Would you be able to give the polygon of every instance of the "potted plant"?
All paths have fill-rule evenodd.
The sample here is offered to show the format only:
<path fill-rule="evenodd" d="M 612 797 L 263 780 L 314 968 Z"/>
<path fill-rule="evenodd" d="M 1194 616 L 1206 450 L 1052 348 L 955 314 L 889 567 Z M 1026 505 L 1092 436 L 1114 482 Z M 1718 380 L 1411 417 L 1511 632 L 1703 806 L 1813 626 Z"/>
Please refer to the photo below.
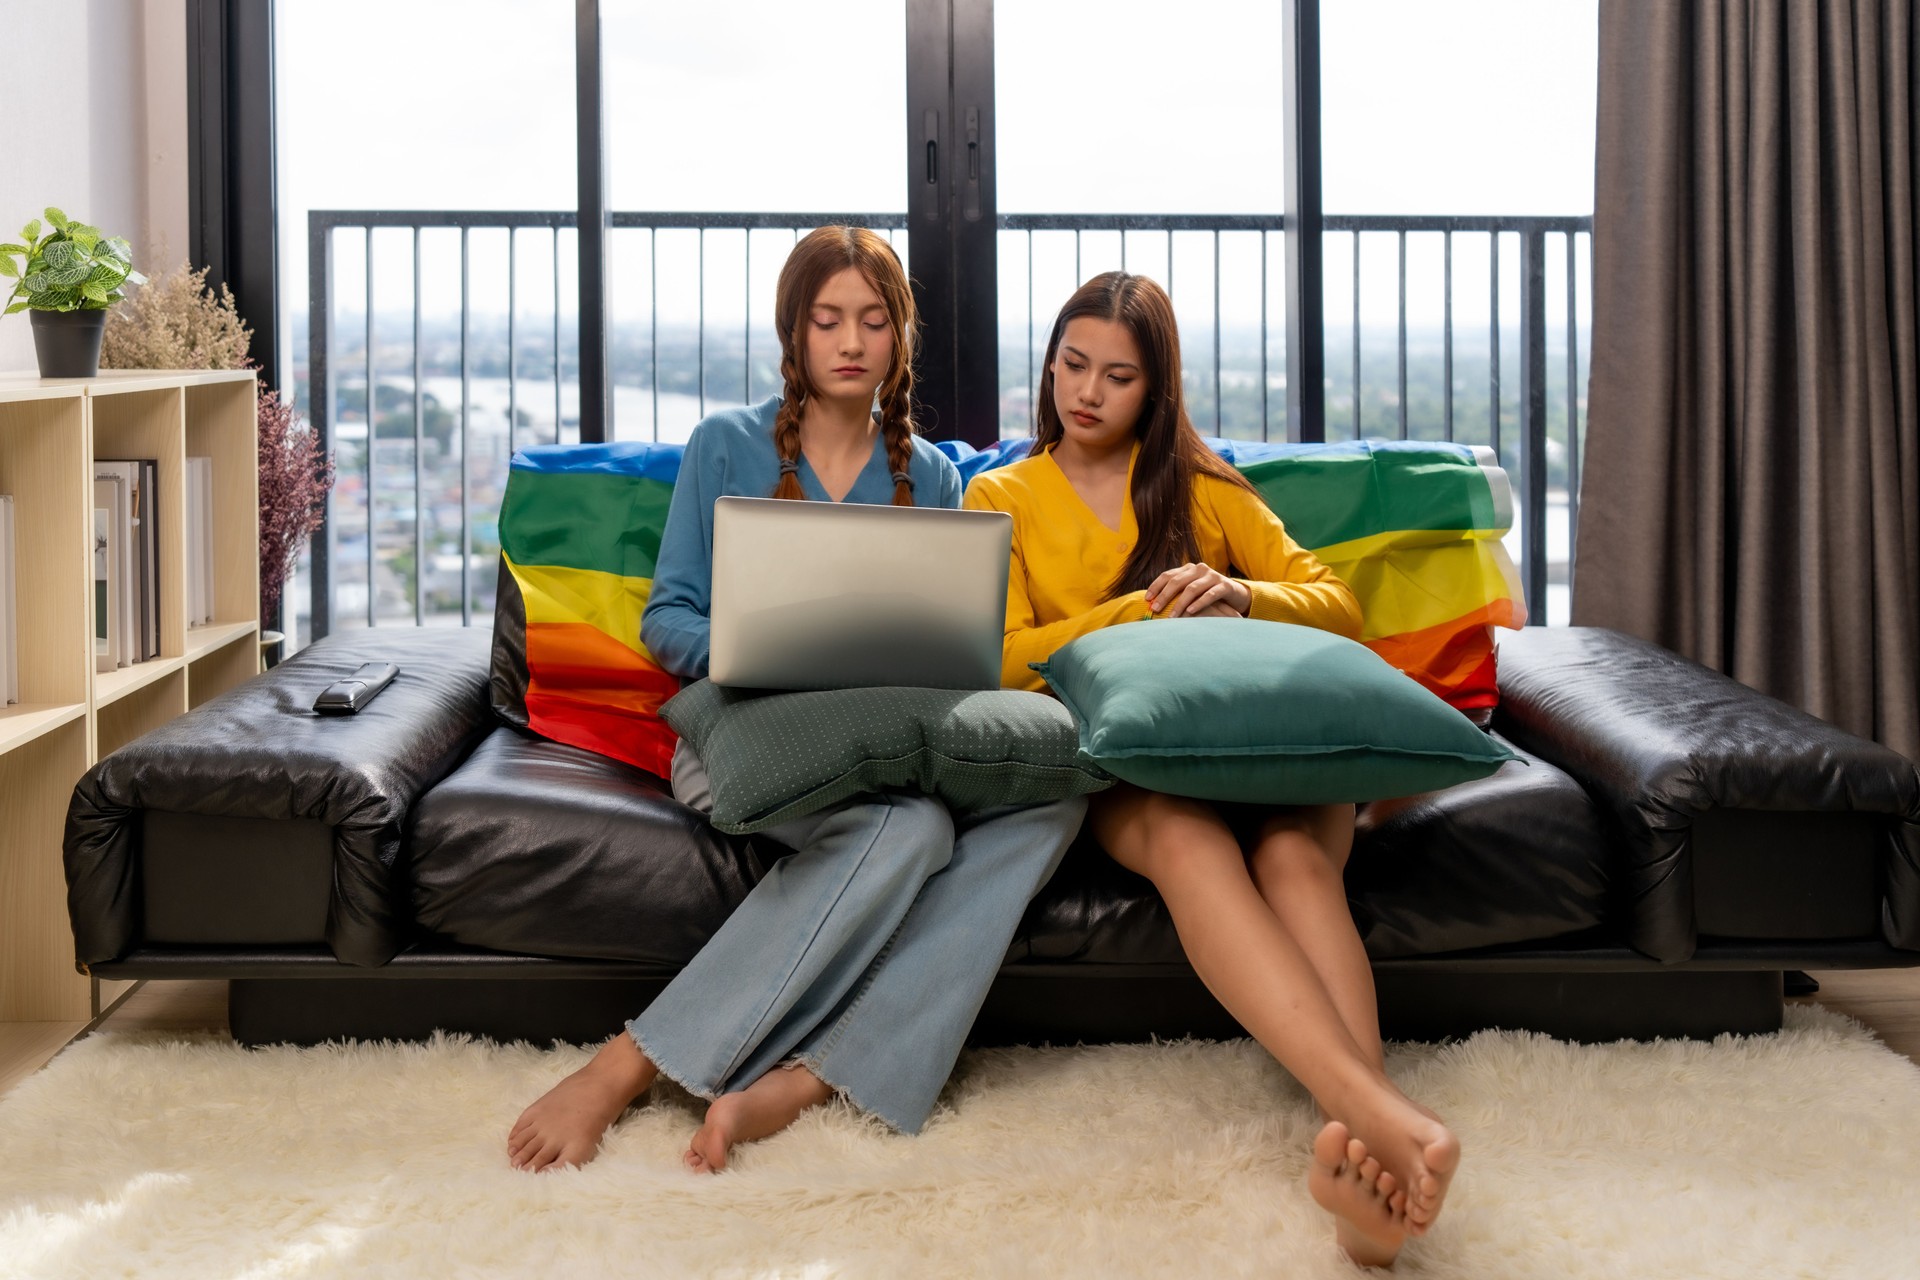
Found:
<path fill-rule="evenodd" d="M 145 277 L 133 270 L 129 244 L 124 238 L 104 236 L 97 228 L 69 220 L 58 208 L 44 210 L 50 229 L 44 237 L 40 220 L 29 222 L 22 232 L 23 244 L 0 244 L 0 274 L 15 281 L 5 315 L 29 309 L 40 373 L 44 377 L 92 377 L 97 373 L 101 339 L 108 308 L 122 299 L 124 285 L 144 283 Z"/>

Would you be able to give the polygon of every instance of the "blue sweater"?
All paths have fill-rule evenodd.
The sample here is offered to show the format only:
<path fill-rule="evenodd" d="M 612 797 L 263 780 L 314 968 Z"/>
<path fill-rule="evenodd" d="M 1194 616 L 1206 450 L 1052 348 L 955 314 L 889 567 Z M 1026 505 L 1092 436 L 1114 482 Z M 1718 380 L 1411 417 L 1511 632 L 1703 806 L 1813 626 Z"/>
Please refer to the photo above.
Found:
<path fill-rule="evenodd" d="M 641 642 L 664 669 L 687 680 L 706 676 L 709 660 L 714 500 L 722 496 L 769 497 L 779 481 L 779 457 L 773 437 L 778 395 L 759 404 L 718 411 L 700 422 L 688 440 L 669 507 L 649 598 L 641 623 Z M 910 470 L 916 506 L 959 507 L 962 484 L 955 466 L 931 444 L 915 436 Z M 844 500 L 873 505 L 891 504 L 894 492 L 884 438 L 876 432 L 873 453 Z M 803 453 L 797 477 L 808 500 L 830 500 Z"/>

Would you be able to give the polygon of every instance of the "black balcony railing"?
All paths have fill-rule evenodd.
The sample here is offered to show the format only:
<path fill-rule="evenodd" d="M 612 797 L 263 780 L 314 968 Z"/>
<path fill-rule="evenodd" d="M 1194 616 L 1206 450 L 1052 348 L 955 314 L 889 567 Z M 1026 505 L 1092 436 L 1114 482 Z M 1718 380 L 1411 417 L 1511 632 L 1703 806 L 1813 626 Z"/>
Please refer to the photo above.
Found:
<path fill-rule="evenodd" d="M 577 438 L 577 355 L 569 361 L 564 284 L 576 220 L 571 212 L 315 211 L 309 215 L 308 359 L 302 384 L 314 425 L 338 459 L 340 479 L 310 561 L 310 635 L 325 635 L 335 624 L 470 622 L 491 611 L 497 508 L 514 448 Z M 1325 401 L 1328 437 L 1434 438 L 1489 445 L 1510 471 L 1518 496 L 1518 559 L 1535 621 L 1545 621 L 1549 586 L 1564 586 L 1578 512 L 1582 324 L 1577 286 L 1590 217 L 1326 215 L 1329 270 L 1342 241 L 1352 250 L 1352 293 L 1348 314 L 1324 322 L 1351 326 L 1348 376 L 1335 374 L 1331 341 Z M 1189 400 L 1201 429 L 1256 440 L 1283 433 L 1284 371 L 1273 355 L 1281 309 L 1270 287 L 1270 265 L 1283 262 L 1278 215 L 999 214 L 1003 295 L 1011 265 L 1025 264 L 1025 318 L 1002 296 L 1002 433 L 1027 430 L 1045 324 L 1059 298 L 1035 298 L 1036 238 L 1059 255 L 1071 235 L 1074 283 L 1109 265 L 1155 273 L 1174 295 L 1184 329 L 1211 327 L 1210 341 L 1186 343 Z M 614 438 L 678 437 L 713 405 L 756 399 L 777 389 L 777 345 L 754 303 L 756 241 L 763 280 L 784 260 L 784 248 L 809 227 L 847 221 L 885 231 L 907 257 L 905 214 L 637 213 L 613 213 L 611 290 L 614 341 Z M 1439 391 L 1415 408 L 1409 385 L 1409 237 L 1438 237 L 1442 265 Z M 1363 377 L 1363 298 L 1362 245 L 1384 235 L 1397 243 L 1392 392 Z M 1458 348 L 1480 338 L 1456 336 L 1455 246 L 1462 240 L 1486 247 L 1485 418 L 1475 414 L 1480 392 L 1456 374 Z M 377 306 L 377 235 L 389 229 L 403 242 L 397 266 L 411 271 L 407 342 L 381 341 L 393 315 Z M 1564 387 L 1549 411 L 1547 298 L 1549 241 L 1564 249 Z M 422 235 L 458 238 L 457 333 L 453 300 L 423 297 Z M 504 237 L 505 293 L 483 311 L 474 305 L 472 248 L 476 233 Z M 1258 272 L 1258 320 L 1230 343 L 1223 328 L 1224 284 Z M 689 244 L 666 243 L 665 260 L 692 283 L 668 298 L 695 321 L 665 336 L 661 324 L 663 236 L 692 231 Z M 709 252 L 740 255 L 740 292 L 725 301 L 709 287 Z M 343 304 L 339 246 L 358 243 L 364 280 L 357 313 Z M 1502 327 L 1502 248 L 1518 248 L 1519 320 Z M 623 287 L 622 261 L 637 271 L 645 253 L 645 322 Z M 1518 348 L 1517 397 L 1503 379 L 1502 345 Z M 1200 287 L 1174 270 L 1179 244 L 1204 278 Z M 1549 556 L 1550 492 L 1565 546 Z M 476 410 L 474 369 L 479 366 L 493 400 Z M 710 324 L 710 306 L 742 315 Z M 521 278 L 537 267 L 538 298 Z M 493 328 L 476 344 L 476 315 Z M 628 340 L 645 323 L 645 344 Z"/>

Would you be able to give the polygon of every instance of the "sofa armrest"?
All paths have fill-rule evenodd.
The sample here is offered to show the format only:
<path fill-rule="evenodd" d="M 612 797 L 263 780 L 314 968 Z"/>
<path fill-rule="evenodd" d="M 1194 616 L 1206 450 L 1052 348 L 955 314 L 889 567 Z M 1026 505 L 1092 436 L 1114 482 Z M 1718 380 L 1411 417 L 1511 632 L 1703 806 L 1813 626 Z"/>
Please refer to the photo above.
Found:
<path fill-rule="evenodd" d="M 1881 929 L 1888 944 L 1920 950 L 1920 779 L 1906 757 L 1829 724 L 1649 642 L 1603 628 L 1535 628 L 1501 637 L 1498 657 L 1502 700 L 1494 723 L 1506 737 L 1571 774 L 1589 791 L 1618 828 L 1628 854 L 1622 877 L 1629 939 L 1636 948 L 1666 963 L 1690 958 L 1697 941 L 1691 835 L 1697 821 L 1716 810 L 1873 815 L 1884 833 L 1880 848 Z"/>
<path fill-rule="evenodd" d="M 333 869 L 324 934 L 341 962 L 380 965 L 398 950 L 406 895 L 400 849 L 407 814 L 419 796 L 451 771 L 494 725 L 487 687 L 489 636 L 483 629 L 397 629 L 356 632 L 323 640 L 263 674 L 158 728 L 100 761 L 78 783 L 68 812 L 64 858 L 77 959 L 82 966 L 116 958 L 141 936 L 141 811 L 251 819 L 318 821 L 331 831 Z M 318 717 L 310 708 L 322 688 L 374 660 L 395 663 L 401 673 L 357 715 Z M 279 850 L 262 846 L 257 856 L 272 859 Z"/>

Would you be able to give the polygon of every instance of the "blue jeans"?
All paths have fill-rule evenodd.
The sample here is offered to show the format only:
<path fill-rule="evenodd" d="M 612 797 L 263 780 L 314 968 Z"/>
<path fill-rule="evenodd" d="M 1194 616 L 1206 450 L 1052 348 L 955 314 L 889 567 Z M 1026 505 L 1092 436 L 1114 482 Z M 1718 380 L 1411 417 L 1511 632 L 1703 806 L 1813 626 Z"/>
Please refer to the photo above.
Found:
<path fill-rule="evenodd" d="M 797 1060 L 863 1110 L 907 1133 L 923 1128 L 1032 897 L 1050 877 L 1082 824 L 1084 797 L 1037 806 L 952 815 L 941 801 L 918 793 L 862 795 L 766 833 L 798 851 L 778 861 L 715 935 L 627 1030 L 662 1073 L 703 1098 L 739 1090 L 786 1061 Z M 699 785 L 683 774 L 690 751 L 675 759 L 675 793 L 698 805 Z"/>

